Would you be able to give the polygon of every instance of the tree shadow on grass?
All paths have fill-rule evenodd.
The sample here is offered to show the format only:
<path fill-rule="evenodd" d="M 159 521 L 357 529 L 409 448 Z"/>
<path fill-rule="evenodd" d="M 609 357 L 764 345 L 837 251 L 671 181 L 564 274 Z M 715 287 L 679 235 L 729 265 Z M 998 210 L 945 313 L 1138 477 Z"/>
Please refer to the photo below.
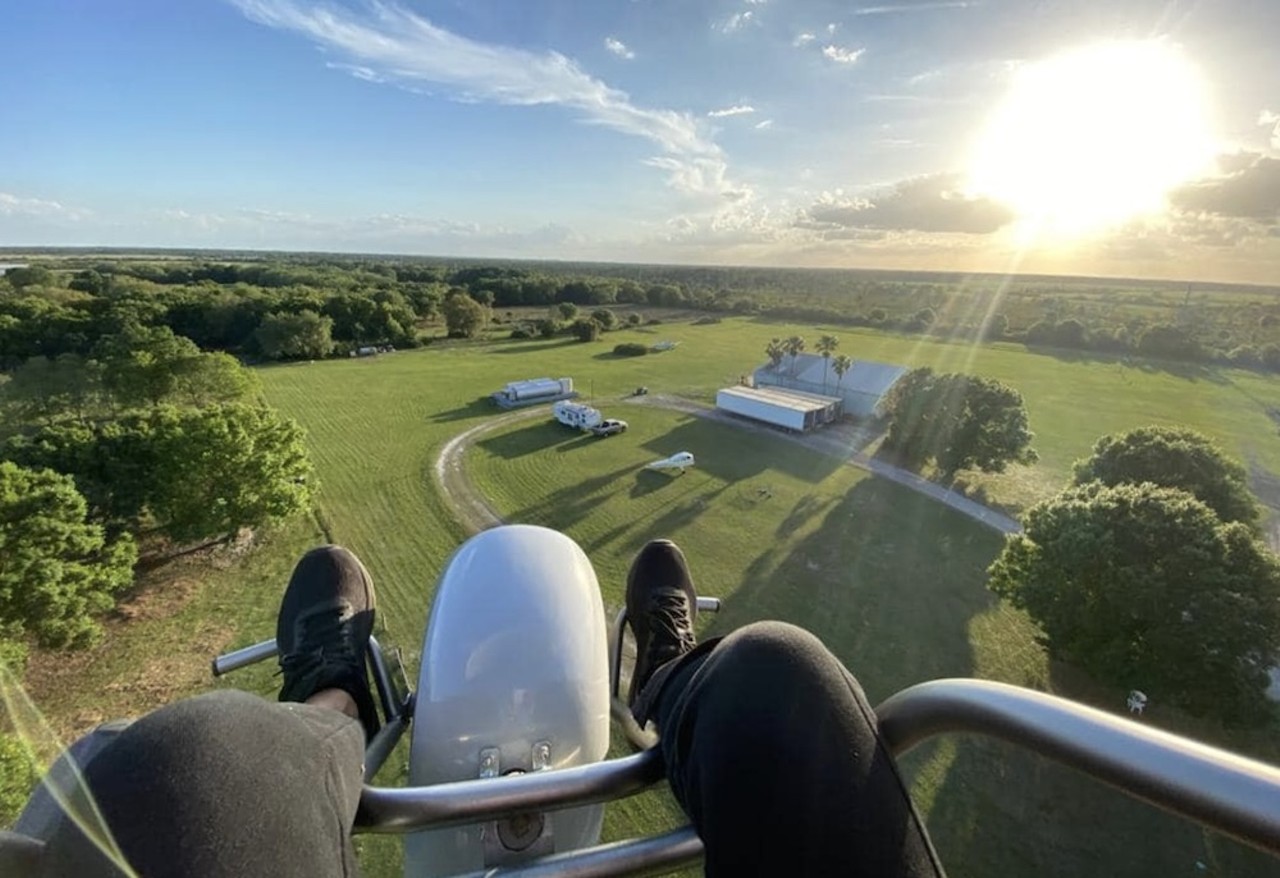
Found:
<path fill-rule="evenodd" d="M 657 457 L 664 458 L 681 451 L 691 452 L 697 461 L 696 466 L 729 483 L 752 478 L 767 470 L 777 470 L 814 483 L 822 482 L 844 463 L 840 458 L 814 451 L 782 438 L 760 431 L 743 430 L 708 418 L 689 416 L 669 431 L 644 443 L 643 447 L 652 450 Z"/>
<path fill-rule="evenodd" d="M 686 476 L 687 472 L 683 474 L 667 470 L 651 470 L 646 467 L 639 470 L 636 474 L 635 480 L 630 490 L 630 495 L 632 499 L 638 498 L 670 486 Z"/>
<path fill-rule="evenodd" d="M 580 444 L 583 434 L 572 432 L 557 422 L 547 420 L 538 422 L 518 430 L 497 433 L 479 440 L 476 444 L 491 454 L 506 459 L 513 459 L 551 447 Z"/>
<path fill-rule="evenodd" d="M 823 499 L 808 493 L 799 500 L 793 508 L 778 526 L 774 534 L 779 538 L 785 539 L 789 537 L 810 520 L 830 507 L 837 501 L 831 498 Z"/>
<path fill-rule="evenodd" d="M 633 522 L 636 527 L 636 533 L 623 544 L 629 549 L 637 550 L 651 539 L 667 537 L 690 524 L 713 506 L 715 500 L 726 490 L 727 486 L 722 484 L 717 487 L 705 488 L 705 482 L 685 491 L 678 501 L 673 501 L 663 508 L 660 514 L 647 524 Z"/>
<path fill-rule="evenodd" d="M 1148 374 L 1165 373 L 1191 382 L 1204 381 L 1215 384 L 1224 385 L 1231 383 L 1216 366 L 1195 362 L 1141 357 L 1136 355 L 1084 349 L 1055 347 L 1032 344 L 1024 344 L 1026 352 L 1047 356 L 1062 362 L 1119 366 L 1138 370 Z"/>
<path fill-rule="evenodd" d="M 455 421 L 495 414 L 501 411 L 489 397 L 485 396 L 457 408 L 445 411 L 433 413 L 428 416 L 430 420 L 437 423 Z"/>
<path fill-rule="evenodd" d="M 926 821 L 942 861 L 951 875 L 1124 876 L 1210 875 L 1275 875 L 1276 862 L 1266 855 L 1211 832 L 1190 821 L 1170 815 L 1073 770 L 1005 742 L 973 736 L 954 736 L 923 747 L 903 761 L 908 774 L 942 746 L 955 749 Z"/>
<path fill-rule="evenodd" d="M 616 493 L 625 483 L 625 475 L 633 468 L 628 465 L 597 476 L 572 482 L 548 496 L 513 513 L 508 517 L 511 522 L 540 524 L 566 532 L 575 524 L 588 516 L 608 495 L 601 496 L 601 492 L 612 485 Z"/>
<path fill-rule="evenodd" d="M 538 341 L 519 340 L 510 342 L 506 345 L 495 349 L 491 353 L 501 355 L 518 355 L 531 354 L 560 348 L 581 343 L 575 338 L 559 338 L 550 340 Z"/>
<path fill-rule="evenodd" d="M 996 599 L 986 588 L 986 569 L 1004 545 L 1001 536 L 956 512 L 886 480 L 867 477 L 836 502 L 828 505 L 818 528 L 788 548 L 767 549 L 749 568 L 741 586 L 729 596 L 713 626 L 720 633 L 760 619 L 782 619 L 812 631 L 858 676 L 873 703 L 911 684 L 940 677 L 970 675 L 974 667 L 968 621 L 993 606 Z M 793 515 L 813 517 L 824 512 L 802 500 Z"/>
<path fill-rule="evenodd" d="M 1117 876 L 1210 875 L 1275 875 L 1275 861 L 1266 855 L 1169 814 L 1033 752 L 1001 741 L 977 736 L 950 736 L 931 742 L 903 760 L 910 777 L 944 750 L 948 753 L 943 780 L 932 795 L 927 827 L 950 874 L 1074 876 L 1083 874 Z M 1124 691 L 1100 684 L 1069 664 L 1050 662 L 1050 687 L 1056 694 L 1116 713 L 1124 710 Z M 1198 730 L 1180 715 L 1157 706 L 1138 721 L 1195 737 Z M 1263 743 L 1266 755 L 1274 755 L 1274 744 Z"/>

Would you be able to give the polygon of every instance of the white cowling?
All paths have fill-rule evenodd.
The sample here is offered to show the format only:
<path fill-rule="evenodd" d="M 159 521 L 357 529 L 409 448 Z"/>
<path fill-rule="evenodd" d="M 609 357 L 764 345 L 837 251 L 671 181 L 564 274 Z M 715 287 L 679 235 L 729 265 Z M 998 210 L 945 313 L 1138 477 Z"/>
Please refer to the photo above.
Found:
<path fill-rule="evenodd" d="M 601 761 L 609 745 L 609 700 L 607 636 L 600 590 L 588 558 L 573 540 L 551 529 L 515 524 L 481 532 L 460 547 L 447 565 L 432 603 L 422 656 L 411 742 L 409 783 L 414 786 L 478 778 L 484 752 L 499 751 L 498 773 L 532 770 L 534 747 L 548 743 L 550 770 Z M 405 839 L 405 875 L 444 875 L 481 869 L 509 855 L 491 824 L 415 833 Z M 602 804 L 550 813 L 548 829 L 530 851 L 540 853 L 581 848 L 597 843 L 603 815 Z"/>

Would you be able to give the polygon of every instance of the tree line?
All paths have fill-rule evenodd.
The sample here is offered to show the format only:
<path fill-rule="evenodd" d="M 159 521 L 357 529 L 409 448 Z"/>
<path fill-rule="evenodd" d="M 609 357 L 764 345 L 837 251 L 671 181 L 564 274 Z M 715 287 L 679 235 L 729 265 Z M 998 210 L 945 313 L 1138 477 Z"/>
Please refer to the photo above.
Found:
<path fill-rule="evenodd" d="M 445 302 L 463 293 L 482 309 L 448 326 L 451 336 L 474 337 L 503 309 L 569 304 L 591 310 L 613 306 L 686 309 L 935 336 L 974 342 L 1005 341 L 1037 346 L 1280 371 L 1280 300 L 1268 291 L 1235 289 L 1192 286 L 1178 292 L 1152 282 L 1018 279 L 854 271 L 447 262 L 421 260 L 315 257 L 222 263 L 196 260 L 92 262 L 70 260 L 11 270 L 0 282 L 0 309 L 0 366 L 36 354 L 83 353 L 98 326 L 119 319 L 121 310 L 144 324 L 165 325 L 203 347 L 270 359 L 311 358 L 347 354 L 366 345 L 416 346 L 422 339 L 414 327 L 440 317 Z M 517 338 L 551 330 L 516 322 Z M 561 322 L 556 332 L 568 331 L 573 322 Z"/>

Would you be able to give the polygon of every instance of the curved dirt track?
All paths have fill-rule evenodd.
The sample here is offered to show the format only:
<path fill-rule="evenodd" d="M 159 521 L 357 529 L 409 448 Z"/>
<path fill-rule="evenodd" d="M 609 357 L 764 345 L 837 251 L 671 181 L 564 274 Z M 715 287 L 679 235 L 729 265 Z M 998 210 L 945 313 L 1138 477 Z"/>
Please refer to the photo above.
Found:
<path fill-rule="evenodd" d="M 725 414 L 709 407 L 681 398 L 654 395 L 628 398 L 627 403 L 665 408 L 716 421 L 741 429 L 763 433 L 800 444 L 819 452 L 842 458 L 847 464 L 870 472 L 944 504 L 956 511 L 1004 534 L 1021 532 L 1021 525 L 1016 520 L 910 472 L 871 458 L 821 434 L 799 434 L 785 433 Z M 466 477 L 463 461 L 467 449 L 482 435 L 516 421 L 548 416 L 549 406 L 538 405 L 503 414 L 474 426 L 452 438 L 442 448 L 432 468 L 447 502 L 465 529 L 473 533 L 501 524 L 503 520 Z"/>

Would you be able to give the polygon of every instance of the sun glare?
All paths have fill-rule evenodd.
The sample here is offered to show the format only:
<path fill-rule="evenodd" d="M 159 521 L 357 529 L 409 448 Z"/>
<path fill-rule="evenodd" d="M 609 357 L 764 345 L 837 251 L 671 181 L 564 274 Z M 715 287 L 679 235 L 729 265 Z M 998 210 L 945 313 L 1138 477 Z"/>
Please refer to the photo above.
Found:
<path fill-rule="evenodd" d="M 1078 49 L 1021 68 L 1003 104 L 996 109 L 979 138 L 970 169 L 969 190 L 1006 203 L 1039 232 L 1062 236 L 1090 231 L 1161 209 L 1168 190 L 1206 168 L 1213 154 L 1206 90 L 1196 70 L 1179 51 L 1159 41 L 1107 43 Z"/>

